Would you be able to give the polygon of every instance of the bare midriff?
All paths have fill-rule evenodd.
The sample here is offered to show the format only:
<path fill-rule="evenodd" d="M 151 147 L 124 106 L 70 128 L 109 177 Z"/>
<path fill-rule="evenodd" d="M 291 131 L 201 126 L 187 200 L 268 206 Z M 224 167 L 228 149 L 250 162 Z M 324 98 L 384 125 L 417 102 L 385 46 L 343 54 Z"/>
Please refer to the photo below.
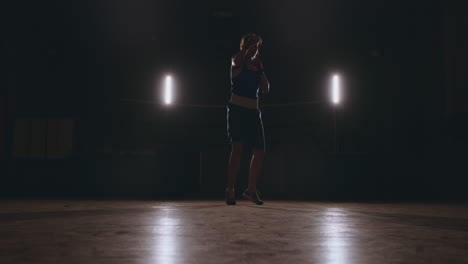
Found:
<path fill-rule="evenodd" d="M 258 109 L 258 100 L 256 99 L 251 98 L 237 95 L 233 93 L 231 95 L 230 103 L 247 108 L 252 109 Z"/>

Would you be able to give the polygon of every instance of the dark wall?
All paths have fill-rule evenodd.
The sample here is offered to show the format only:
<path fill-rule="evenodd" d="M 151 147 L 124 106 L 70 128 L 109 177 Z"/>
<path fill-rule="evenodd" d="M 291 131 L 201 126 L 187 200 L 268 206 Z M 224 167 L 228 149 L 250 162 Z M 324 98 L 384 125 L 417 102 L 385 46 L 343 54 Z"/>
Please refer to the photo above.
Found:
<path fill-rule="evenodd" d="M 6 133 L 7 129 L 6 118 L 6 111 L 7 109 L 6 104 L 6 100 L 5 96 L 0 96 L 0 160 L 4 160 L 6 155 Z"/>
<path fill-rule="evenodd" d="M 416 140 L 424 142 L 416 149 L 409 146 L 405 150 L 391 143 L 399 139 L 378 126 L 371 130 L 366 129 L 369 123 L 378 124 L 375 120 L 362 120 L 337 113 L 337 152 L 335 152 L 333 119 L 332 110 L 326 115 L 326 108 L 320 112 L 319 107 L 304 106 L 287 108 L 263 108 L 267 148 L 265 167 L 260 182 L 260 189 L 266 198 L 394 200 L 408 199 L 425 200 L 466 200 L 464 155 L 446 141 L 449 137 L 441 136 L 433 138 L 422 132 Z M 183 197 L 222 198 L 225 183 L 229 150 L 225 133 L 225 108 L 200 110 L 175 109 L 171 112 L 153 106 L 127 105 L 121 108 L 126 114 L 114 119 L 107 131 L 109 137 L 94 141 L 100 143 L 83 148 L 69 157 L 56 159 L 40 158 L 10 158 L 9 177 L 5 178 L 1 193 L 10 196 L 73 197 L 131 197 L 142 198 Z M 246 187 L 250 153 L 245 153 L 238 181 L 238 191 Z M 167 111 L 165 118 L 155 119 L 147 118 L 159 111 Z M 86 144 L 78 137 L 75 144 Z M 437 123 L 434 127 L 443 127 L 444 123 Z"/>
<path fill-rule="evenodd" d="M 33 3 L 26 5 L 10 3 L 2 10 L 2 23 L 14 25 L 5 29 L 2 53 L 2 93 L 5 122 L 0 122 L 0 152 L 5 154 L 0 166 L 2 196 L 93 197 L 223 197 L 229 148 L 226 134 L 225 105 L 229 95 L 229 58 L 237 49 L 239 36 L 250 31 L 260 32 L 266 41 L 262 53 L 271 85 L 271 94 L 261 99 L 267 146 L 266 163 L 260 185 L 265 197 L 320 199 L 411 199 L 466 200 L 468 195 L 462 188 L 466 185 L 465 150 L 467 146 L 466 75 L 466 7 L 455 1 L 427 1 L 423 3 L 391 3 L 387 1 L 355 1 L 313 1 L 274 2 L 248 1 L 249 5 L 234 6 L 230 1 L 140 1 L 130 4 L 126 1 Z M 178 101 L 185 105 L 167 109 L 157 104 L 160 74 L 172 71 L 178 82 Z M 341 72 L 346 93 L 343 104 L 335 110 L 328 102 L 329 79 L 332 72 Z M 245 154 L 238 190 L 246 185 L 249 154 Z M 305 101 L 310 104 L 274 107 L 270 105 Z"/>

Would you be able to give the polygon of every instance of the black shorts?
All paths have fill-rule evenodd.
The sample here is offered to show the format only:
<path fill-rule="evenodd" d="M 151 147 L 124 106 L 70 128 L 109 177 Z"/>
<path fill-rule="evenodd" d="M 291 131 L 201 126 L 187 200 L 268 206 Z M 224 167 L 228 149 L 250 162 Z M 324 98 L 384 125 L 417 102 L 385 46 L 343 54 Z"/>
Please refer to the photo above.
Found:
<path fill-rule="evenodd" d="M 252 148 L 265 150 L 265 146 L 264 133 L 263 125 L 261 117 L 261 111 L 258 109 L 251 109 L 243 107 L 229 103 L 227 107 L 227 129 L 228 135 L 230 142 L 242 142 L 248 147 Z"/>

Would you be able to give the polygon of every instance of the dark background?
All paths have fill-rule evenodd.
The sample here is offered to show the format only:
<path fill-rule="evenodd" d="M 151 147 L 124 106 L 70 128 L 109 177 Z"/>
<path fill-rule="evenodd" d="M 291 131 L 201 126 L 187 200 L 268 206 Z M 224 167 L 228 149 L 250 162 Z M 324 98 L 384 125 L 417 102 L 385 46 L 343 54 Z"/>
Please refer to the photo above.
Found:
<path fill-rule="evenodd" d="M 261 52 L 271 87 L 271 94 L 261 99 L 266 136 L 267 156 L 260 188 L 265 198 L 375 200 L 468 200 L 467 184 L 468 64 L 468 8 L 460 1 L 352 1 L 344 0 L 310 1 L 223 1 L 141 0 L 71 1 L 3 1 L 0 8 L 2 29 L 1 46 L 0 141 L 0 193 L 2 197 L 46 197 L 221 198 L 224 194 L 229 146 L 226 134 L 226 103 L 230 94 L 229 59 L 239 48 L 240 36 L 255 31 L 265 39 Z M 175 77 L 177 106 L 161 106 L 161 80 L 168 72 Z M 332 73 L 341 73 L 345 93 L 343 103 L 335 108 L 329 102 L 329 84 Z M 240 176 L 238 190 L 246 186 L 248 158 L 247 154 Z"/>

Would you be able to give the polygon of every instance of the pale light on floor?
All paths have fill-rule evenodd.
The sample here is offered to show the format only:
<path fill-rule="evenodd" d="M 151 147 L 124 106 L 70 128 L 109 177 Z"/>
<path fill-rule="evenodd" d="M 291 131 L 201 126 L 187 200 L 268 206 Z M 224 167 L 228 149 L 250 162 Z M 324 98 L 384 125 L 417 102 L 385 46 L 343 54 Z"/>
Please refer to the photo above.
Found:
<path fill-rule="evenodd" d="M 327 260 L 323 263 L 332 264 L 350 263 L 348 251 L 349 246 L 346 239 L 346 235 L 349 230 L 347 224 L 350 220 L 346 218 L 345 212 L 340 212 L 343 210 L 332 208 L 327 208 L 324 214 L 325 214 L 323 225 L 322 237 L 326 250 L 325 259 Z"/>
<path fill-rule="evenodd" d="M 154 255 L 156 263 L 160 263 L 171 264 L 177 262 L 177 255 L 180 254 L 179 243 L 177 235 L 177 230 L 180 225 L 180 219 L 171 216 L 171 209 L 167 209 L 163 210 L 162 214 L 157 220 L 156 218 L 157 223 L 153 230 L 153 233 L 155 237 L 155 250 Z"/>

